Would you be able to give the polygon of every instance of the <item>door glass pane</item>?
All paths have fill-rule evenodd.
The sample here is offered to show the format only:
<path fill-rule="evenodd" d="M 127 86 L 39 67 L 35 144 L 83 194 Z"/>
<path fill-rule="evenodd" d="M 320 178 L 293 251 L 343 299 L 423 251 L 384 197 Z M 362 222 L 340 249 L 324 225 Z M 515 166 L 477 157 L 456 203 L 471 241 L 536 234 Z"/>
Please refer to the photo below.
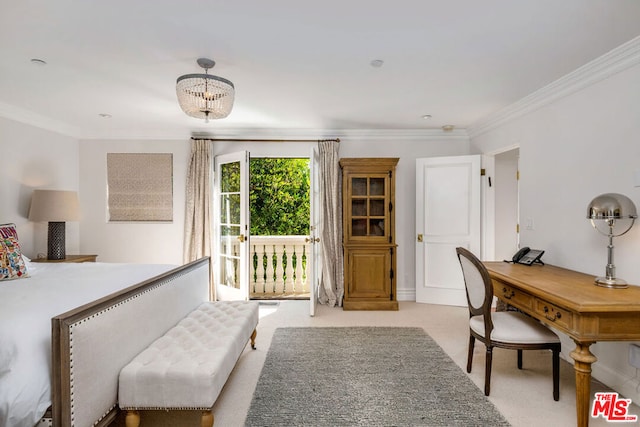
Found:
<path fill-rule="evenodd" d="M 219 282 L 230 287 L 239 288 L 239 274 L 240 242 L 238 239 L 240 232 L 240 226 L 230 226 L 222 225 L 220 228 L 220 261 L 221 265 Z"/>
<path fill-rule="evenodd" d="M 220 222 L 224 224 L 240 224 L 240 194 L 235 194 L 222 194 L 220 206 L 221 206 L 220 218 L 221 218 Z"/>
<path fill-rule="evenodd" d="M 234 258 L 221 258 L 221 264 L 220 273 L 221 271 L 220 283 L 227 286 L 238 289 L 240 288 L 239 276 L 238 275 L 239 260 L 239 256 Z"/>
<path fill-rule="evenodd" d="M 240 232 L 240 226 L 234 225 L 235 226 L 230 226 L 222 225 L 220 231 L 221 229 L 221 243 L 223 243 L 229 239 L 236 240 L 237 242 Z M 226 251 L 222 251 L 223 253 L 227 253 Z"/>
<path fill-rule="evenodd" d="M 352 178 L 352 195 L 361 196 L 363 196 L 367 195 L 367 178 Z"/>
<path fill-rule="evenodd" d="M 233 192 L 240 192 L 240 162 L 235 162 L 231 163 L 221 164 L 221 175 L 220 190 L 222 193 Z"/>
<path fill-rule="evenodd" d="M 384 195 L 385 193 L 385 179 L 383 178 L 370 178 L 370 190 L 369 194 L 373 196 L 377 196 Z"/>

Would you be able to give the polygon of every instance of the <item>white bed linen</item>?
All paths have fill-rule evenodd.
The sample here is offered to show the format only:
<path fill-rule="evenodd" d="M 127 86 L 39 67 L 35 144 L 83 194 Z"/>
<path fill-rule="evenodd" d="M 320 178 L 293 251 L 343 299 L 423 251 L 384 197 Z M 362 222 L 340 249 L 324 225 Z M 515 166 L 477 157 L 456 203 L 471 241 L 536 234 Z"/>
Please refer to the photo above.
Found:
<path fill-rule="evenodd" d="M 0 427 L 33 427 L 40 419 L 51 404 L 51 318 L 74 308 L 172 269 L 174 265 L 91 263 L 28 263 L 28 271 L 31 277 L 0 282 Z"/>

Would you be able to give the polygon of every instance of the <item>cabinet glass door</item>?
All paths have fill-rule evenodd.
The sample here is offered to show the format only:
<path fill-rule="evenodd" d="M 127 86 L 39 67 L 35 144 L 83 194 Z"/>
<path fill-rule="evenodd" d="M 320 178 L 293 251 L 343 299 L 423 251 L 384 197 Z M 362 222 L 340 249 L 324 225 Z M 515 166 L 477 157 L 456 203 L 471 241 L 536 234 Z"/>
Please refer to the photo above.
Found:
<path fill-rule="evenodd" d="M 385 177 L 359 177 L 352 177 L 350 182 L 351 188 L 351 236 L 356 237 L 374 237 L 378 236 L 382 237 L 387 236 L 386 222 L 387 190 L 387 182 Z"/>

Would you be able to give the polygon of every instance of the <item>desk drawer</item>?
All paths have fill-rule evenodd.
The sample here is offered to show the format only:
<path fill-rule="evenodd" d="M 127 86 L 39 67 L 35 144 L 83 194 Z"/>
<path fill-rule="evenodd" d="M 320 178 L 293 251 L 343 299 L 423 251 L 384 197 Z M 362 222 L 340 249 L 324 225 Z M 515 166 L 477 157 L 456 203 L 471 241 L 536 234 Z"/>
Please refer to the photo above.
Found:
<path fill-rule="evenodd" d="M 507 303 L 516 307 L 527 309 L 533 309 L 533 302 L 534 298 L 530 295 L 522 292 L 516 289 L 504 284 L 499 284 L 499 286 L 496 290 L 495 295 L 502 300 Z"/>
<path fill-rule="evenodd" d="M 536 313 L 546 319 L 550 325 L 556 325 L 560 328 L 567 329 L 573 329 L 573 315 L 572 313 L 540 299 L 536 299 L 534 309 Z"/>

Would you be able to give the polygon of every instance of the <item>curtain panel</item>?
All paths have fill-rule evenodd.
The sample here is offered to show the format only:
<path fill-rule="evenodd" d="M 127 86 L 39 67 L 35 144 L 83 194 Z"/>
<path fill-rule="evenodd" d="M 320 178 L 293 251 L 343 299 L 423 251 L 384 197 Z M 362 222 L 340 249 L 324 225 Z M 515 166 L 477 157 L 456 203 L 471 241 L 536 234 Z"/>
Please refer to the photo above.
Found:
<path fill-rule="evenodd" d="M 321 234 L 321 242 L 323 254 L 322 277 L 319 291 L 318 300 L 321 304 L 332 306 L 341 306 L 344 294 L 344 279 L 343 272 L 344 266 L 342 243 L 342 199 L 341 195 L 342 177 L 339 162 L 339 141 L 319 141 L 318 145 L 320 157 L 320 196 L 324 207 Z"/>
<path fill-rule="evenodd" d="M 186 190 L 185 223 L 183 262 L 187 263 L 205 256 L 213 256 L 211 235 L 212 225 L 211 199 L 212 195 L 212 142 L 207 140 L 191 140 L 191 156 L 188 168 Z M 211 299 L 215 301 L 215 290 L 211 284 Z"/>

